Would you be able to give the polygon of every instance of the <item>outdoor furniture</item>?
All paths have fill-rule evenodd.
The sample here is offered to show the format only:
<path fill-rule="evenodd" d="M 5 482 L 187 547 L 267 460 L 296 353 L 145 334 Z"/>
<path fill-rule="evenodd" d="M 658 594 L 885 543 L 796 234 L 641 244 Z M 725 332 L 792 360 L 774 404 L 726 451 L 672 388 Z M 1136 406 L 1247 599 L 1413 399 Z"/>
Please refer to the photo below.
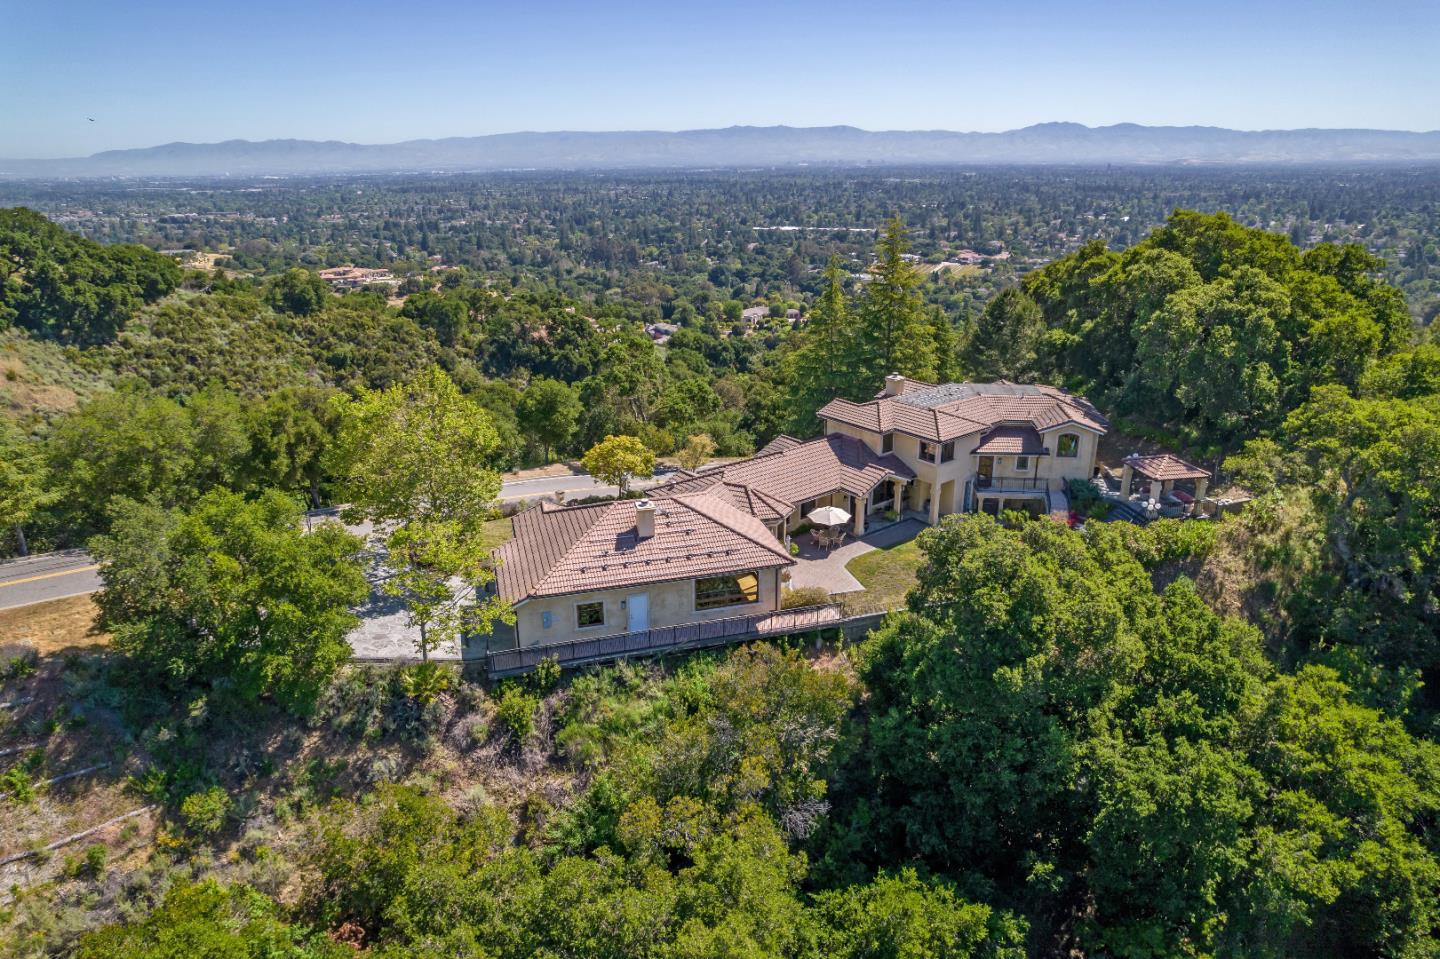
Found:
<path fill-rule="evenodd" d="M 824 531 L 818 528 L 812 528 L 809 533 L 812 546 L 819 548 L 824 545 Z"/>
<path fill-rule="evenodd" d="M 851 520 L 851 514 L 845 510 L 834 506 L 824 506 L 813 510 L 805 517 L 817 526 L 829 527 L 842 526 Z"/>

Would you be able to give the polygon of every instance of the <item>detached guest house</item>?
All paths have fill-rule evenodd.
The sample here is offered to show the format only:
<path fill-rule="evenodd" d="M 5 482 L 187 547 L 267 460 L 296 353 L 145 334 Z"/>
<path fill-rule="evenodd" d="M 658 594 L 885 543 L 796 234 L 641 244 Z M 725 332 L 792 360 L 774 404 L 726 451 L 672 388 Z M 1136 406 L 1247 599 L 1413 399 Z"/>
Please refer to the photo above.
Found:
<path fill-rule="evenodd" d="M 545 503 L 513 517 L 514 539 L 497 550 L 499 593 L 516 609 L 515 645 L 521 648 L 580 642 L 600 637 L 651 636 L 661 630 L 690 630 L 701 640 L 710 632 L 738 638 L 789 631 L 812 623 L 803 614 L 779 612 L 783 570 L 794 563 L 788 548 L 790 534 L 819 506 L 835 506 L 850 514 L 853 534 L 906 515 L 933 524 L 952 512 L 1024 509 L 1037 515 L 1066 513 L 1068 480 L 1093 477 L 1097 443 L 1108 423 L 1086 400 L 1054 387 L 1006 383 L 925 384 L 896 375 L 887 378 L 884 393 L 868 403 L 833 400 L 819 411 L 826 433 L 807 442 L 782 435 L 750 459 L 690 473 L 648 491 L 649 499 L 564 507 Z M 596 644 L 594 656 L 614 655 Z"/>

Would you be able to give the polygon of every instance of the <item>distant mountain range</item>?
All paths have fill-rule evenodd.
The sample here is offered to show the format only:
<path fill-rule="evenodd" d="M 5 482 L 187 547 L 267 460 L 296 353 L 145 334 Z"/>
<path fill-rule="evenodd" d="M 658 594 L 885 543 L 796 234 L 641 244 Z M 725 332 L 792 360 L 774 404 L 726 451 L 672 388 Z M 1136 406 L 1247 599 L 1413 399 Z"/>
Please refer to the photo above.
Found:
<path fill-rule="evenodd" d="M 1348 129 L 1241 131 L 1212 127 L 1169 127 L 1122 124 L 1094 128 L 1074 123 L 1046 123 L 1000 133 L 967 133 L 944 131 L 867 131 L 851 127 L 747 127 L 669 132 L 527 132 L 370 145 L 308 140 L 227 141 L 213 144 L 174 143 L 149 148 L 109 151 L 82 158 L 0 161 L 0 176 L 32 178 L 143 176 L 236 176 L 530 169 L 599 169 L 779 167 L 803 165 L 1162 164 L 1255 164 L 1440 162 L 1440 131 L 1418 132 Z"/>

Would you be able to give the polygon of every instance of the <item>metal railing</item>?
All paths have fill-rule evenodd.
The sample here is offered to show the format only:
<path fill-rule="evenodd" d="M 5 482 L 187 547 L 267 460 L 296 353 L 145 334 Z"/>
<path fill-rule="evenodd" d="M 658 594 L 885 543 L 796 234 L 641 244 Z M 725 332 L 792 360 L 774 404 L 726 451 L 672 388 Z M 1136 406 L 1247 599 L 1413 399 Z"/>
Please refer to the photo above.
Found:
<path fill-rule="evenodd" d="M 977 473 L 974 478 L 974 485 L 976 490 L 999 491 L 1050 491 L 1050 478 L 1029 476 L 984 476 Z"/>
<path fill-rule="evenodd" d="M 838 603 L 787 610 L 771 611 L 569 642 L 492 651 L 485 655 L 486 670 L 493 677 L 531 670 L 544 659 L 553 657 L 562 665 L 576 665 L 664 651 L 703 647 L 761 637 L 782 635 L 839 625 L 845 617 Z"/>

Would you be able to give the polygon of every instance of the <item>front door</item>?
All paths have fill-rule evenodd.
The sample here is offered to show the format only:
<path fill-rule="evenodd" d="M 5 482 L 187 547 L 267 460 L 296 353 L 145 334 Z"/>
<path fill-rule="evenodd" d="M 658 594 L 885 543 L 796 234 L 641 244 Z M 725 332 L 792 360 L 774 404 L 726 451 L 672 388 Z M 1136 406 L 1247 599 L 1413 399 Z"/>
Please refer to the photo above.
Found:
<path fill-rule="evenodd" d="M 628 596 L 626 600 L 627 616 L 627 632 L 634 632 L 649 630 L 648 594 L 642 593 Z"/>
<path fill-rule="evenodd" d="M 994 460 L 992 456 L 979 456 L 977 463 L 978 480 L 977 485 L 980 488 L 988 488 L 991 484 Z"/>

